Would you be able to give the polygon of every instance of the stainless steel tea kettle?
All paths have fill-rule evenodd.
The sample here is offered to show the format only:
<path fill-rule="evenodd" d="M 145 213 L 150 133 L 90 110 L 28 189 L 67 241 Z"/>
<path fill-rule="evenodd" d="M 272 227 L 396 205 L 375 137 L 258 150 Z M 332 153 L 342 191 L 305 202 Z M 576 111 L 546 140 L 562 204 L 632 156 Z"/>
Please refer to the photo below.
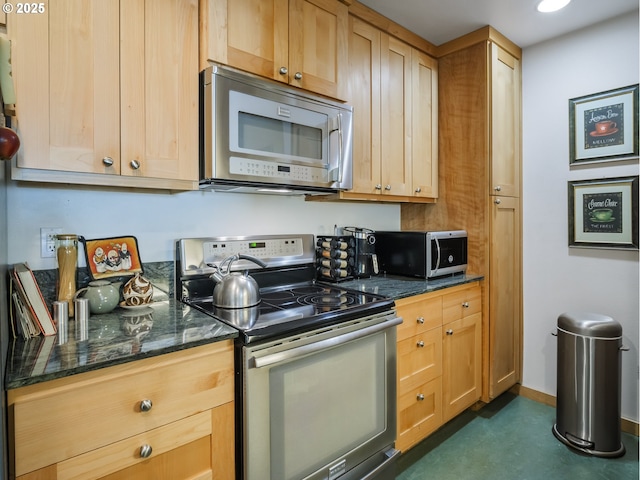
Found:
<path fill-rule="evenodd" d="M 257 282 L 246 272 L 230 272 L 232 263 L 238 259 L 242 259 L 250 261 L 266 269 L 267 264 L 256 258 L 247 255 L 239 254 L 228 257 L 224 260 L 218 265 L 211 265 L 217 270 L 210 276 L 216 283 L 213 292 L 213 305 L 219 308 L 243 308 L 252 307 L 258 305 L 261 299 Z"/>

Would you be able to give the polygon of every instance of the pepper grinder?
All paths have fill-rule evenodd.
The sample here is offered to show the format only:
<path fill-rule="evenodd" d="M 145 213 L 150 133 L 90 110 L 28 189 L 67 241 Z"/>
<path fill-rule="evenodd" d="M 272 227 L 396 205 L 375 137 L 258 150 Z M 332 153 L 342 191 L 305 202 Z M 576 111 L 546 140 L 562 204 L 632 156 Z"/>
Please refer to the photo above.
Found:
<path fill-rule="evenodd" d="M 58 293 L 57 297 L 59 301 L 64 301 L 68 302 L 68 311 L 69 317 L 74 317 L 74 305 L 73 301 L 76 293 L 76 275 L 78 247 L 78 236 L 73 234 L 61 234 L 56 236 L 56 256 L 58 267 Z"/>

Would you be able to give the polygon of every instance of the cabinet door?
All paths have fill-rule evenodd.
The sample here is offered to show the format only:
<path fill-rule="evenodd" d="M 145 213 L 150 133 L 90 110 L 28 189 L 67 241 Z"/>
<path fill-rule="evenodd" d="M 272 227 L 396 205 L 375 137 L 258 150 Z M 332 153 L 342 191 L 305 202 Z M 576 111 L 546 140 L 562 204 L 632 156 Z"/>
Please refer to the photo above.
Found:
<path fill-rule="evenodd" d="M 206 65 L 205 59 L 235 67 L 265 77 L 288 83 L 288 76 L 280 72 L 280 68 L 288 68 L 288 0 L 209 0 L 204 2 L 203 7 L 205 12 L 203 22 L 203 50 L 208 53 L 200 64 L 203 69 Z"/>
<path fill-rule="evenodd" d="M 520 114 L 520 70 L 519 61 L 495 44 L 491 44 L 491 149 L 491 194 L 505 196 L 519 197 L 520 186 L 520 127 L 521 123 Z"/>
<path fill-rule="evenodd" d="M 520 366 L 521 320 L 520 297 L 521 279 L 519 199 L 507 197 L 492 197 L 492 209 L 490 234 L 489 313 L 489 363 L 490 367 L 489 378 L 489 397 L 494 398 L 515 384 L 519 379 Z"/>
<path fill-rule="evenodd" d="M 336 0 L 290 0 L 289 17 L 289 56 L 288 81 L 292 85 L 334 98 L 340 98 L 341 76 L 346 70 L 348 51 L 348 6 Z"/>
<path fill-rule="evenodd" d="M 396 443 L 396 448 L 405 451 L 423 439 L 442 425 L 442 376 L 423 384 L 415 387 L 398 396 L 398 433 Z"/>
<path fill-rule="evenodd" d="M 442 338 L 443 346 L 443 421 L 446 422 L 470 406 L 481 397 L 481 370 L 482 314 L 478 313 L 444 325 Z"/>
<path fill-rule="evenodd" d="M 411 61 L 412 48 L 408 45 L 383 33 L 382 37 L 381 60 L 382 99 L 381 103 L 382 171 L 382 193 L 389 195 L 409 195 L 411 186 L 411 122 L 410 113 L 412 108 Z"/>
<path fill-rule="evenodd" d="M 22 145 L 17 158 L 17 166 L 27 168 L 81 172 L 118 174 L 120 170 L 119 4 L 117 0 L 90 2 L 79 0 L 47 2 L 44 13 L 35 15 L 13 15 L 8 26 L 8 33 L 14 47 L 12 53 L 12 66 L 18 107 L 16 122 Z M 111 158 L 110 162 L 103 163 L 103 158 Z"/>
<path fill-rule="evenodd" d="M 353 130 L 353 183 L 352 192 L 371 194 L 380 192 L 379 188 L 381 183 L 380 173 L 381 169 L 380 136 L 380 48 L 381 32 L 376 28 L 354 17 L 350 17 L 349 60 L 347 79 L 347 97 L 349 103 L 357 114 L 353 116 L 354 125 Z"/>
<path fill-rule="evenodd" d="M 121 13 L 121 35 L 122 41 L 121 64 L 122 158 L 121 175 L 196 181 L 198 175 L 198 0 L 132 0 L 123 5 Z"/>
<path fill-rule="evenodd" d="M 437 61 L 427 55 L 413 49 L 412 56 L 412 153 L 412 176 L 411 174 L 413 196 L 419 197 L 438 198 L 438 101 Z"/>

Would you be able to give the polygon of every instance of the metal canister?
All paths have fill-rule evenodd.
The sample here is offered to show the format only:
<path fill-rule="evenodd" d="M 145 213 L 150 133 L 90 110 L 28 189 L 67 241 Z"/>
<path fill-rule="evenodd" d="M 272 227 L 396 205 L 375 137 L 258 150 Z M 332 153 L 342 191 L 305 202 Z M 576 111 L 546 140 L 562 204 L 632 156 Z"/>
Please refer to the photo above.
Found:
<path fill-rule="evenodd" d="M 63 344 L 67 342 L 68 338 L 68 325 L 69 309 L 69 305 L 67 301 L 53 301 L 53 316 L 57 329 L 58 340 L 58 344 Z"/>

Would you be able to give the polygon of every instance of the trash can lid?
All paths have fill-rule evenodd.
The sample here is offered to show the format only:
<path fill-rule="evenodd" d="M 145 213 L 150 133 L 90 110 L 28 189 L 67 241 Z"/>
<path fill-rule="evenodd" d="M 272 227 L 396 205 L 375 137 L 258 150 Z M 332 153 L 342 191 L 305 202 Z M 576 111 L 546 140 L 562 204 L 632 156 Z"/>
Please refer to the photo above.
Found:
<path fill-rule="evenodd" d="M 611 338 L 616 338 L 622 336 L 622 327 L 619 323 L 608 316 L 600 314 L 587 312 L 567 312 L 562 314 L 558 318 L 558 328 L 568 332 L 590 337 Z"/>

